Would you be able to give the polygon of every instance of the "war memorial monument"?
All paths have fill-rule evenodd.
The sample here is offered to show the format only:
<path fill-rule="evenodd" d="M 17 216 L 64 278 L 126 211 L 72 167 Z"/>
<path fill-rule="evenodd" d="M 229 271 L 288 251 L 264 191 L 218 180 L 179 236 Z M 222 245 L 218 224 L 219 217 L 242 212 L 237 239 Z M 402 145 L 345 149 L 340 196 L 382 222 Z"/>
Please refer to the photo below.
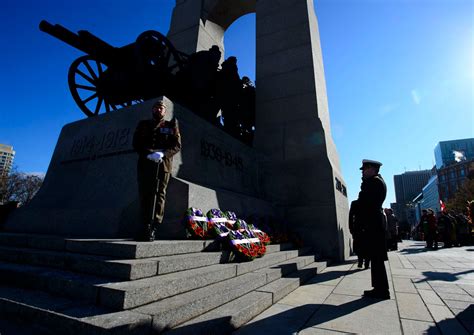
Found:
<path fill-rule="evenodd" d="M 0 236 L 2 284 L 19 284 L 26 293 L 6 289 L 0 293 L 0 311 L 10 316 L 18 314 L 47 328 L 52 326 L 66 333 L 144 333 L 151 328 L 157 332 L 172 328 L 171 332 L 198 333 L 197 329 L 221 329 L 223 333 L 240 326 L 296 288 L 303 279 L 316 274 L 325 264 L 322 259 L 342 260 L 350 256 L 347 193 L 331 131 L 318 24 L 312 0 L 176 0 L 170 28 L 166 37 L 157 32 L 144 32 L 131 45 L 115 48 L 86 31 L 74 33 L 60 26 L 42 22 L 40 29 L 87 54 L 71 64 L 68 80 L 73 97 L 87 118 L 65 125 L 61 132 L 42 187 L 31 203 L 13 212 Z M 206 117 L 214 101 L 206 95 L 206 76 L 188 65 L 213 51 L 221 65 L 225 58 L 224 32 L 238 17 L 256 12 L 256 91 L 254 132 L 243 140 Z M 133 131 L 139 121 L 150 117 L 151 106 L 159 99 L 165 100 L 169 118 L 178 119 L 182 140 L 182 149 L 174 158 L 172 176 L 168 188 L 164 220 L 155 242 L 136 242 L 131 239 L 139 228 L 136 171 L 137 155 L 132 146 Z M 223 263 L 222 251 L 215 251 L 212 241 L 185 240 L 183 215 L 188 207 L 229 209 L 244 217 L 251 215 L 278 217 L 302 242 L 298 251 L 285 244 L 270 245 L 265 257 L 246 263 Z M 28 290 L 44 291 L 52 295 L 38 305 L 29 298 Z M 82 94 L 84 72 L 97 91 L 87 98 Z M 57 294 L 73 301 L 81 300 L 80 306 L 57 307 Z M 223 313 L 235 307 L 230 318 Z M 288 274 L 294 281 L 282 281 Z"/>

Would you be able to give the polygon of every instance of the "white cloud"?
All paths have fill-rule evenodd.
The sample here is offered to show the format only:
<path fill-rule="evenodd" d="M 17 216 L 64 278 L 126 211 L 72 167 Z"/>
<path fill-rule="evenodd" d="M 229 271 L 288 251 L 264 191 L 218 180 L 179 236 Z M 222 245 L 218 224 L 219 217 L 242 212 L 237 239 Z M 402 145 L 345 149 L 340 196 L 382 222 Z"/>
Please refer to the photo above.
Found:
<path fill-rule="evenodd" d="M 382 115 L 383 116 L 391 113 L 397 109 L 397 106 L 392 104 L 387 104 L 380 107 L 379 111 L 380 115 Z"/>
<path fill-rule="evenodd" d="M 418 105 L 419 105 L 421 101 L 420 96 L 417 90 L 416 89 L 412 89 L 411 92 L 412 99 L 415 104 Z"/>

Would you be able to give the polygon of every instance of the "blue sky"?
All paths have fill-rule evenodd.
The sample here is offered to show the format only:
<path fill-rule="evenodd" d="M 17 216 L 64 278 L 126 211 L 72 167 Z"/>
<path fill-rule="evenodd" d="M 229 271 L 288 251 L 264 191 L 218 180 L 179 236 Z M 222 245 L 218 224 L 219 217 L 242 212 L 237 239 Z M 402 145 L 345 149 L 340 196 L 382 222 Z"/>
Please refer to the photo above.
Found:
<path fill-rule="evenodd" d="M 474 137 L 474 2 L 470 0 L 314 0 L 319 26 L 325 68 L 332 132 L 340 156 L 342 172 L 348 188 L 349 200 L 356 199 L 360 184 L 359 162 L 364 158 L 377 159 L 384 163 L 381 173 L 387 181 L 388 194 L 385 206 L 394 201 L 393 176 L 408 170 L 429 169 L 435 164 L 433 150 L 438 141 Z M 42 19 L 61 24 L 73 31 L 86 29 L 114 46 L 121 46 L 133 42 L 141 32 L 152 29 L 167 33 L 175 0 L 88 0 L 71 2 L 60 0 L 3 0 L 0 9 L 0 41 L 2 48 L 0 59 L 0 117 L 0 143 L 13 145 L 17 153 L 15 163 L 22 172 L 46 172 L 51 157 L 62 126 L 84 117 L 70 95 L 67 83 L 67 72 L 71 63 L 82 53 L 39 31 L 38 24 Z M 225 34 L 226 56 L 237 55 L 240 73 L 255 78 L 255 15 L 247 15 L 233 24 Z"/>

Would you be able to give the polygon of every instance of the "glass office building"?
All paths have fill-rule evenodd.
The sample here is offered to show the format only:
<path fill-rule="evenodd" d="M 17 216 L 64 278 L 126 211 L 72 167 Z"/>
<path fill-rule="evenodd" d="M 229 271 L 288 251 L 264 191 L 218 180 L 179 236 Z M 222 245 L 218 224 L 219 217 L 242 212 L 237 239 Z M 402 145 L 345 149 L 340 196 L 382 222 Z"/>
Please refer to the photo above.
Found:
<path fill-rule="evenodd" d="M 440 169 L 449 165 L 465 160 L 469 160 L 474 159 L 474 138 L 469 138 L 465 139 L 462 139 L 446 141 L 439 142 L 436 146 L 434 150 L 436 164 L 436 168 Z"/>

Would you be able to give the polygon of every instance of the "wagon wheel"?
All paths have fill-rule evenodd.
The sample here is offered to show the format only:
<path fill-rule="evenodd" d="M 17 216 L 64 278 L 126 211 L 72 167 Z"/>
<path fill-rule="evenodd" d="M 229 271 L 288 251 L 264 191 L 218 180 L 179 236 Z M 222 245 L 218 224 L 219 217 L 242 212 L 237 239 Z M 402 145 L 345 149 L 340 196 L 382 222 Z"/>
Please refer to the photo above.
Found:
<path fill-rule="evenodd" d="M 186 59 L 185 54 L 177 51 L 171 43 L 165 36 L 158 32 L 153 30 L 149 30 L 139 35 L 136 41 L 138 56 L 145 65 L 155 67 L 169 74 L 173 74 L 182 68 Z"/>
<path fill-rule="evenodd" d="M 126 107 L 142 101 L 131 101 L 118 105 L 108 103 L 101 90 L 100 78 L 108 68 L 105 64 L 88 55 L 76 59 L 69 68 L 68 78 L 68 82 L 71 93 L 75 101 L 82 111 L 89 117 L 95 116 L 102 112 L 108 112 L 119 109 L 121 107 Z"/>

